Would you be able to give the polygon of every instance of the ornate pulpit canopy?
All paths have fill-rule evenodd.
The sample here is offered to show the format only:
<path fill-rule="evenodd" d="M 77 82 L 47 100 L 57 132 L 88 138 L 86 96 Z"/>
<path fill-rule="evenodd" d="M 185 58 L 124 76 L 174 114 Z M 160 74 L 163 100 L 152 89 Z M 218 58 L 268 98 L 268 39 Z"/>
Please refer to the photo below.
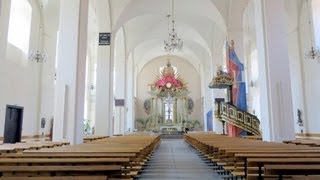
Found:
<path fill-rule="evenodd" d="M 223 71 L 221 66 L 220 66 L 216 74 L 216 77 L 213 77 L 213 78 L 209 85 L 209 88 L 219 88 L 219 89 L 223 88 L 227 88 L 233 85 L 234 80 L 228 73 Z"/>

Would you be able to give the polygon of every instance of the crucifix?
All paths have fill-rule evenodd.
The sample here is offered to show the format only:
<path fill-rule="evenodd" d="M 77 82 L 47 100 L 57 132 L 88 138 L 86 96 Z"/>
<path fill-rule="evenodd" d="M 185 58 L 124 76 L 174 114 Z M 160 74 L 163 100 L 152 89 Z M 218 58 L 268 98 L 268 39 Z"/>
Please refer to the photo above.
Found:
<path fill-rule="evenodd" d="M 171 115 L 172 109 L 171 111 L 170 105 L 167 112 L 168 112 L 168 118 L 166 119 L 171 120 Z"/>
<path fill-rule="evenodd" d="M 166 118 L 166 122 L 171 122 L 173 121 L 172 117 L 173 119 L 173 99 L 169 93 L 168 94 L 165 101 L 165 115 L 164 117 Z"/>

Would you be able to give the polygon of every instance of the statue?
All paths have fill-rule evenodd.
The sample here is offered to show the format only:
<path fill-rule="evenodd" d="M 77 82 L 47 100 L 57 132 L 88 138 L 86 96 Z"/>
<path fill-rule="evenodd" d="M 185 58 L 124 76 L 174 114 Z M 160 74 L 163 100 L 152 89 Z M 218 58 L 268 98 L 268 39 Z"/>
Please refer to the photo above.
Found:
<path fill-rule="evenodd" d="M 193 111 L 194 107 L 194 103 L 192 99 L 192 98 L 189 97 L 187 100 L 187 106 L 188 114 L 191 114 Z"/>
<path fill-rule="evenodd" d="M 146 99 L 144 102 L 144 107 L 145 113 L 149 115 L 151 111 L 151 100 L 150 99 Z"/>

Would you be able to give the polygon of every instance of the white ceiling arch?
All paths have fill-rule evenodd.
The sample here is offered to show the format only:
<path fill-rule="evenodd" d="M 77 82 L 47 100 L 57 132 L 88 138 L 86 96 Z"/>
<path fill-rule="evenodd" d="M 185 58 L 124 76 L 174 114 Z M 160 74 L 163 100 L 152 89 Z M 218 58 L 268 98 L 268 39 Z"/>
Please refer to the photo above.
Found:
<path fill-rule="evenodd" d="M 163 17 L 152 15 L 145 15 L 131 20 L 124 26 L 126 31 L 127 54 L 129 54 L 137 47 L 142 43 L 149 40 L 158 39 L 159 44 L 163 45 L 163 41 L 167 39 L 168 35 L 167 27 L 165 29 L 166 22 Z M 188 24 L 179 23 L 179 25 L 176 30 L 180 38 L 185 42 L 189 41 L 198 44 L 211 56 L 211 42 L 208 42 L 208 39 L 202 36 L 195 28 Z M 151 24 L 156 20 L 160 22 L 155 25 Z M 206 33 L 209 35 L 209 32 Z"/>
<path fill-rule="evenodd" d="M 140 67 L 157 56 L 161 56 L 166 55 L 163 48 L 163 41 L 167 39 L 168 33 L 168 20 L 166 17 L 167 14 L 171 14 L 171 0 L 122 0 L 121 2 L 116 0 L 110 0 L 112 12 L 112 33 L 115 34 L 122 27 L 125 33 L 126 57 L 133 52 L 135 59 L 135 64 Z M 226 32 L 227 26 L 225 19 L 229 9 L 230 4 L 230 0 L 219 1 L 213 0 L 174 0 L 175 6 L 175 28 L 178 35 L 183 41 L 185 46 L 181 56 L 189 56 L 184 59 L 198 60 L 198 62 L 194 62 L 197 70 L 199 66 L 208 68 L 211 63 L 213 50 L 215 43 L 213 43 L 215 37 L 220 36 L 224 36 L 224 32 Z M 215 6 L 217 5 L 219 9 Z"/>
<path fill-rule="evenodd" d="M 132 52 L 135 55 L 133 56 L 135 67 L 137 67 L 138 73 L 148 62 L 157 57 L 163 56 L 167 56 L 168 54 L 163 51 L 163 46 L 159 45 L 159 41 L 157 40 L 151 40 L 143 43 Z M 192 64 L 197 71 L 200 71 L 200 67 L 202 66 L 204 60 L 199 56 L 202 54 L 197 54 L 190 50 L 189 46 L 185 46 L 183 52 L 179 52 L 170 54 L 171 55 L 178 56 L 188 60 L 189 63 Z M 147 51 L 142 53 L 147 46 L 152 47 Z"/>
<path fill-rule="evenodd" d="M 121 3 L 122 7 L 113 7 L 117 9 L 122 9 L 122 13 L 118 12 L 114 14 L 113 21 L 113 28 L 112 32 L 116 32 L 123 25 L 127 23 L 131 19 L 142 14 L 157 14 L 164 17 L 171 12 L 171 0 L 131 0 L 130 2 L 126 1 L 126 3 Z M 184 17 L 187 15 L 198 16 L 203 17 L 207 17 L 213 21 L 220 28 L 225 30 L 227 26 L 224 19 L 212 1 L 208 0 L 194 1 L 196 0 L 175 0 L 175 17 L 180 17 L 178 16 Z"/>
<path fill-rule="evenodd" d="M 194 64 L 192 59 L 195 58 L 191 55 L 185 54 L 178 55 L 174 54 L 176 55 L 171 55 L 171 57 L 167 56 L 169 55 L 157 54 L 159 55 L 154 54 L 149 56 L 148 57 L 147 55 L 145 59 L 149 59 L 145 61 L 144 60 L 140 61 L 142 62 L 140 66 L 137 66 L 137 69 L 138 75 L 145 66 L 146 65 L 151 61 L 157 58 L 161 57 L 165 57 L 169 59 L 173 59 L 171 58 L 175 56 L 178 57 L 179 57 L 186 60 L 188 62 L 194 67 L 199 74 L 201 74 L 201 68 L 199 64 Z M 171 61 L 172 64 L 174 64 L 174 61 Z M 165 65 L 166 62 L 162 63 Z"/>

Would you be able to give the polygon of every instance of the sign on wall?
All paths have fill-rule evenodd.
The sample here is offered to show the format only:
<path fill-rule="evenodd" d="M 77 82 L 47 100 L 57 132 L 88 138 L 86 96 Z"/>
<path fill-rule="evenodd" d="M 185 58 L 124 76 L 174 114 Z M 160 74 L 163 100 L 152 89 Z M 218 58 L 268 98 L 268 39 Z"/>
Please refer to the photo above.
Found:
<path fill-rule="evenodd" d="M 102 46 L 110 45 L 111 35 L 111 33 L 99 33 L 99 45 Z"/>
<path fill-rule="evenodd" d="M 115 99 L 115 106 L 125 106 L 125 100 L 123 99 Z"/>

